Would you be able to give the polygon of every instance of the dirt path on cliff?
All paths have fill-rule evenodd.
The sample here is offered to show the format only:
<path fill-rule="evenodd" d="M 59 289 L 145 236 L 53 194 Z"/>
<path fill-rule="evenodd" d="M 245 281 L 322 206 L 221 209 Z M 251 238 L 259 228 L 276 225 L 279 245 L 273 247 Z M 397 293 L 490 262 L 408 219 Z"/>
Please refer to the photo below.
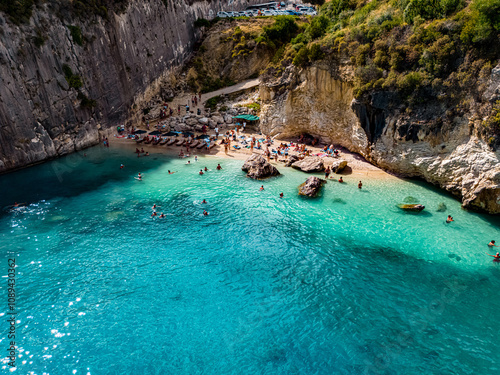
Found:
<path fill-rule="evenodd" d="M 171 102 L 170 107 L 175 110 L 179 105 L 182 107 L 181 114 L 185 114 L 184 107 L 189 104 L 191 111 L 198 108 L 204 108 L 204 103 L 209 99 L 221 95 L 225 95 L 252 88 L 258 86 L 260 82 L 258 78 L 244 81 L 232 86 L 226 87 L 212 92 L 206 93 L 201 95 L 201 101 L 198 101 L 198 105 L 193 106 L 191 102 L 191 98 L 195 95 L 192 93 L 187 93 L 177 97 Z"/>

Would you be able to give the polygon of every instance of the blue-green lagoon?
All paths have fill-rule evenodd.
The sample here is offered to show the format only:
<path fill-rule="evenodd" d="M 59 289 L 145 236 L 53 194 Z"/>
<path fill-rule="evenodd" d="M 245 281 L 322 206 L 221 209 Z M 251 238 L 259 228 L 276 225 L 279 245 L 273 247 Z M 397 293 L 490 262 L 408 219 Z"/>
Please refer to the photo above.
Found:
<path fill-rule="evenodd" d="M 457 200 L 424 183 L 394 179 L 363 179 L 363 189 L 359 191 L 355 177 L 345 176 L 345 184 L 328 181 L 320 198 L 307 199 L 297 196 L 297 187 L 308 175 L 282 166 L 282 176 L 261 182 L 248 179 L 241 170 L 242 161 L 208 157 L 192 163 L 159 154 L 139 158 L 128 150 L 96 148 L 74 155 L 0 177 L 0 206 L 5 207 L 17 201 L 28 205 L 18 210 L 3 209 L 0 215 L 0 246 L 2 278 L 2 327 L 7 327 L 7 259 L 16 258 L 17 370 L 19 374 L 455 374 L 495 374 L 500 372 L 498 351 L 500 347 L 500 264 L 492 263 L 488 241 L 500 238 L 500 220 L 495 217 L 464 211 Z M 427 208 L 419 214 L 405 213 L 395 206 L 410 195 Z M 2 329 L 0 347 L 8 353 L 7 329 Z M 151 218 L 153 203 L 166 218 Z M 2 370 L 9 371 L 8 358 L 3 359 Z M 456 222 L 445 224 L 446 215 L 452 215 Z M 205 165 L 210 170 L 202 176 L 197 173 Z M 437 212 L 440 202 L 446 204 L 446 211 Z M 143 182 L 134 178 L 141 171 Z"/>

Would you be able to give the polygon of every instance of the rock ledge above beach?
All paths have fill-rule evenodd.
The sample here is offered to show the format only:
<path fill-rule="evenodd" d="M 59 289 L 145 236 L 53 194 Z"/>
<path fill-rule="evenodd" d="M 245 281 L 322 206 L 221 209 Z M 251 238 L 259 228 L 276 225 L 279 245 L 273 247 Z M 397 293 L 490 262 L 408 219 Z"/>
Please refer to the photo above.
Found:
<path fill-rule="evenodd" d="M 280 173 L 277 168 L 268 162 L 267 162 L 265 158 L 258 154 L 254 154 L 247 159 L 242 167 L 243 171 L 247 172 L 247 177 L 254 179 L 260 179 L 267 178 L 273 176 L 279 175 Z"/>
<path fill-rule="evenodd" d="M 303 184 L 299 185 L 299 195 L 307 196 L 312 197 L 316 197 L 320 190 L 323 184 L 326 183 L 326 180 L 321 179 L 317 177 L 311 176 L 306 180 Z"/>
<path fill-rule="evenodd" d="M 322 160 L 318 157 L 307 157 L 302 160 L 295 162 L 291 165 L 294 168 L 299 169 L 305 172 L 320 172 L 324 170 L 324 164 Z"/>

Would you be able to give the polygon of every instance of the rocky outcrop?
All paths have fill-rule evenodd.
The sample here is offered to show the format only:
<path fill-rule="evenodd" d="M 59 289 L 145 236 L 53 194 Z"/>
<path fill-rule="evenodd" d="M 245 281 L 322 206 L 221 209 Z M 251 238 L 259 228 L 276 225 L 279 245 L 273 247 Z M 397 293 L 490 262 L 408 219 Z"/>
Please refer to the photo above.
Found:
<path fill-rule="evenodd" d="M 343 171 L 347 166 L 347 161 L 343 160 L 335 160 L 332 165 L 331 168 L 332 172 L 337 173 L 339 173 Z"/>
<path fill-rule="evenodd" d="M 259 154 L 254 154 L 247 159 L 242 167 L 243 171 L 247 172 L 247 177 L 254 179 L 262 179 L 274 176 L 281 174 L 275 166 L 266 161 L 266 159 Z"/>
<path fill-rule="evenodd" d="M 322 159 L 318 157 L 305 157 L 304 159 L 294 162 L 294 163 L 290 165 L 294 168 L 302 170 L 304 172 L 319 172 L 324 170 L 324 164 Z"/>
<path fill-rule="evenodd" d="M 393 92 L 374 92 L 368 101 L 355 101 L 352 89 L 352 73 L 348 67 L 319 65 L 298 71 L 294 66 L 288 70 L 278 82 L 263 83 L 260 87 L 260 96 L 263 101 L 261 116 L 261 128 L 264 133 L 284 137 L 295 137 L 302 133 L 308 133 L 328 143 L 334 143 L 360 154 L 373 164 L 400 175 L 422 178 L 447 190 L 461 198 L 464 207 L 475 208 L 492 213 L 500 213 L 500 152 L 492 150 L 481 137 L 482 119 L 481 112 L 474 110 L 482 103 L 473 104 L 468 112 L 449 112 L 438 103 L 427 103 L 422 113 L 408 114 Z M 492 70 L 491 77 L 485 85 L 484 100 L 490 103 L 500 100 L 500 64 Z M 449 114 L 447 122 L 437 121 L 445 113 Z"/>
<path fill-rule="evenodd" d="M 158 82 L 188 58 L 201 33 L 193 24 L 198 17 L 207 18 L 227 6 L 227 2 L 222 0 L 177 1 L 173 0 L 129 0 L 124 10 L 117 13 L 108 8 L 106 19 L 96 15 L 90 15 L 85 19 L 71 19 L 63 2 L 37 2 L 28 25 L 15 26 L 0 11 L 0 173 L 42 161 L 96 144 L 99 140 L 99 131 L 125 123 L 133 104 L 148 96 L 148 90 L 154 90 Z M 235 0 L 231 5 L 236 10 L 256 1 Z M 76 31 L 81 30 L 81 38 L 75 39 Z M 72 34 L 70 25 L 75 27 Z"/>
<path fill-rule="evenodd" d="M 320 191 L 323 184 L 326 183 L 326 180 L 321 179 L 317 177 L 311 176 L 306 180 L 303 184 L 299 185 L 299 195 L 312 197 L 316 197 Z"/>
<path fill-rule="evenodd" d="M 285 167 L 291 167 L 293 163 L 297 162 L 299 160 L 298 156 L 294 155 L 290 155 L 288 159 L 288 160 L 285 161 Z"/>

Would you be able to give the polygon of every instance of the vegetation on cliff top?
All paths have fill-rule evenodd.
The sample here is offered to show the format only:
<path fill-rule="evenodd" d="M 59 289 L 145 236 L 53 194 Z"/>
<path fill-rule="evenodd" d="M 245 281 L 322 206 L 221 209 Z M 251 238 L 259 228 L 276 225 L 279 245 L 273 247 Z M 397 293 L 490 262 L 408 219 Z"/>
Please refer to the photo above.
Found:
<path fill-rule="evenodd" d="M 360 99 L 376 91 L 385 91 L 397 94 L 398 102 L 410 111 L 424 103 L 448 108 L 447 114 L 449 118 L 465 113 L 473 102 L 482 103 L 482 94 L 493 67 L 500 61 L 500 0 L 370 0 L 331 0 L 321 7 L 319 16 L 312 18 L 305 24 L 301 18 L 287 16 L 277 17 L 274 25 L 263 29 L 256 41 L 264 44 L 275 51 L 275 56 L 265 73 L 279 76 L 292 61 L 295 66 L 305 67 L 317 60 L 325 61 L 334 66 L 348 65 L 353 67 L 354 95 Z M 483 133 L 493 147 L 500 145 L 500 129 L 486 120 Z"/>

